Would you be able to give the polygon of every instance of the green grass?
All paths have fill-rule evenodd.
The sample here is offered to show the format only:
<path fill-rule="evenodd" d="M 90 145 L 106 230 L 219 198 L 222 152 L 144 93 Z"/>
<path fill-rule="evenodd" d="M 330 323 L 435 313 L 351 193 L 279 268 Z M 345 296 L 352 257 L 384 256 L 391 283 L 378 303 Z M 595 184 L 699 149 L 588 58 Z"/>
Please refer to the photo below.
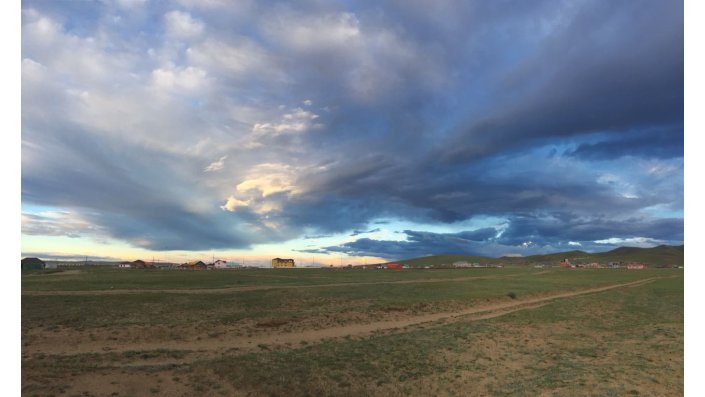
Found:
<path fill-rule="evenodd" d="M 465 276 L 480 276 L 490 274 L 508 274 L 521 272 L 521 269 L 470 269 L 419 271 L 385 271 L 356 269 L 352 270 L 334 269 L 254 269 L 232 270 L 199 271 L 160 270 L 101 268 L 84 268 L 79 274 L 63 275 L 37 273 L 22 277 L 22 290 L 64 290 L 68 291 L 118 289 L 187 289 L 220 288 L 271 285 L 277 286 L 331 284 L 353 282 L 369 282 L 430 279 L 444 279 Z"/>
<path fill-rule="evenodd" d="M 206 294 L 154 293 L 141 292 L 117 295 L 22 296 L 22 334 L 39 329 L 49 334 L 65 326 L 88 334 L 96 330 L 160 327 L 167 330 L 195 327 L 206 336 L 216 326 L 252 322 L 276 326 L 284 321 L 324 320 L 343 321 L 347 318 L 386 319 L 390 314 L 450 311 L 490 299 L 511 300 L 506 295 L 513 291 L 519 301 L 529 295 L 594 287 L 660 276 L 676 276 L 646 284 L 553 301 L 541 307 L 486 320 L 431 324 L 364 337 L 350 337 L 288 346 L 264 345 L 246 353 L 230 351 L 181 366 L 174 364 L 198 352 L 165 349 L 97 353 L 62 356 L 38 355 L 23 358 L 23 394 L 58 394 L 69 389 L 71 376 L 109 371 L 147 372 L 183 380 L 193 394 L 227 395 L 231 389 L 258 396 L 453 395 L 513 396 L 518 395 L 633 395 L 683 395 L 683 271 L 670 269 L 628 270 L 551 269 L 550 273 L 531 269 L 509 268 L 425 271 L 323 270 L 246 270 L 219 272 L 141 271 L 98 269 L 74 275 L 23 275 L 23 290 L 91 290 L 103 287 L 148 289 L 171 288 L 182 289 L 227 287 L 233 285 L 320 285 L 314 288 L 275 289 Z M 421 280 L 434 279 L 429 283 L 326 286 L 320 284 Z M 144 393 L 158 395 L 162 389 L 156 383 Z M 457 280 L 469 276 L 484 276 L 477 279 Z"/>
<path fill-rule="evenodd" d="M 436 279 L 479 275 L 499 277 L 452 281 L 443 281 L 408 284 L 367 284 L 346 286 L 246 291 L 211 294 L 137 293 L 110 295 L 80 296 L 71 295 L 49 296 L 22 296 L 22 328 L 63 326 L 75 328 L 140 325 L 185 325 L 192 324 L 229 325 L 245 319 L 278 318 L 304 318 L 309 316 L 334 315 L 344 312 L 382 315 L 390 311 L 421 312 L 456 309 L 478 301 L 503 298 L 512 291 L 519 298 L 525 295 L 584 288 L 629 281 L 654 275 L 664 274 L 668 270 L 653 270 L 642 272 L 619 270 L 559 270 L 534 276 L 535 271 L 516 269 L 512 271 L 489 269 L 482 269 L 481 274 L 469 270 L 392 272 L 388 271 L 347 271 L 290 270 L 288 275 L 298 276 L 286 281 L 297 285 L 303 284 L 316 285 L 320 279 L 311 277 L 320 274 L 332 274 L 351 283 L 390 280 Z M 201 272 L 161 271 L 156 273 L 169 277 L 168 285 L 189 285 L 189 277 L 209 277 L 215 273 L 233 274 L 237 272 Z M 78 280 L 65 282 L 70 290 L 74 283 L 81 284 L 98 276 L 113 277 L 114 272 L 90 272 L 76 276 Z M 120 275 L 126 284 L 136 284 L 142 273 L 129 271 Z M 243 278 L 268 272 L 243 270 L 241 274 L 230 276 Z M 42 285 L 32 280 L 37 290 L 44 289 Z M 201 278 L 193 282 L 200 285 L 207 280 Z M 54 287 L 53 279 L 43 278 Z"/>
<path fill-rule="evenodd" d="M 523 311 L 490 320 L 457 323 L 397 334 L 354 340 L 337 340 L 299 349 L 231 356 L 199 363 L 193 368 L 209 368 L 219 377 L 231 383 L 269 395 L 382 395 L 405 389 L 419 395 L 451 390 L 463 395 L 464 382 L 490 379 L 486 392 L 496 396 L 535 395 L 542 389 L 555 390 L 561 395 L 624 395 L 640 382 L 659 382 L 668 395 L 683 395 L 682 279 L 660 281 L 643 286 L 557 301 L 541 308 Z M 476 342 L 492 340 L 505 344 L 495 360 L 483 359 L 483 352 L 474 348 Z M 671 324 L 672 343 L 649 344 L 660 324 Z M 533 331 L 551 339 L 547 345 L 531 346 L 522 343 Z M 675 362 L 659 361 L 661 354 L 671 354 L 682 359 Z M 570 328 L 548 332 L 553 325 L 569 322 Z M 611 309 L 603 311 L 598 308 L 606 302 Z M 624 379 L 619 376 L 625 372 L 635 377 Z M 506 371 L 518 364 L 519 369 Z M 501 373 L 512 376 L 492 376 Z"/>
<path fill-rule="evenodd" d="M 550 254 L 521 257 L 508 257 L 496 258 L 456 255 L 440 255 L 407 259 L 394 261 L 412 266 L 430 266 L 449 265 L 457 261 L 465 261 L 473 263 L 515 265 L 547 264 L 556 265 L 566 257 L 574 263 L 584 263 L 597 262 L 605 264 L 609 262 L 638 262 L 654 266 L 661 265 L 684 265 L 684 246 L 672 246 L 662 245 L 651 248 L 621 247 L 610 251 L 598 253 L 587 253 L 583 251 L 570 251 Z"/>

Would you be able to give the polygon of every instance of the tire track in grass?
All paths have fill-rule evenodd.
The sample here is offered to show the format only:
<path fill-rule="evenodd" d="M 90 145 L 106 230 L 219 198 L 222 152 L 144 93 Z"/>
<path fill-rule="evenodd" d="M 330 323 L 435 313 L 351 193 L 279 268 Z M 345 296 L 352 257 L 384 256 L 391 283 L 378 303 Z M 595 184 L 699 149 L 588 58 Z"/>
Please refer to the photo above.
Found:
<path fill-rule="evenodd" d="M 441 322 L 445 324 L 460 321 L 474 321 L 493 318 L 519 311 L 537 308 L 556 300 L 602 292 L 618 288 L 639 286 L 665 277 L 653 277 L 626 283 L 615 284 L 575 291 L 564 292 L 543 296 L 497 303 L 485 306 L 472 307 L 456 312 L 435 313 L 409 317 L 404 319 L 378 321 L 362 324 L 353 324 L 316 330 L 309 330 L 296 333 L 265 335 L 257 335 L 250 337 L 236 337 L 224 339 L 207 339 L 203 340 L 120 343 L 116 346 L 106 346 L 105 342 L 82 341 L 73 346 L 55 344 L 44 346 L 34 353 L 62 355 L 70 355 L 90 353 L 123 353 L 131 351 L 177 350 L 198 352 L 200 356 L 204 353 L 219 355 L 228 350 L 234 350 L 240 352 L 259 350 L 263 347 L 281 346 L 288 347 L 303 344 L 318 343 L 323 340 L 346 337 L 363 337 L 386 331 L 401 332 L 410 327 Z"/>

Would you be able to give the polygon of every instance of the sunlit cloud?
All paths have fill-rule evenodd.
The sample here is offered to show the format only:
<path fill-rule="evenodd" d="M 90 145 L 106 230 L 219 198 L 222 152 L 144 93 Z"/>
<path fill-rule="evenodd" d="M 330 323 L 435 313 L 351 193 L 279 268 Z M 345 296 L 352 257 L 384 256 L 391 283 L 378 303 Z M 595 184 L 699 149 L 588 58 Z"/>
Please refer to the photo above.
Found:
<path fill-rule="evenodd" d="M 225 163 L 226 158 L 227 160 L 227 155 L 223 156 L 217 160 L 208 165 L 204 170 L 204 172 L 209 172 L 218 171 L 222 169 Z"/>
<path fill-rule="evenodd" d="M 28 0 L 22 3 L 22 204 L 43 210 L 23 210 L 23 238 L 34 252 L 60 253 L 60 245 L 76 251 L 78 244 L 108 250 L 118 246 L 122 253 L 169 252 L 176 258 L 203 251 L 254 252 L 263 258 L 272 251 L 314 250 L 318 255 L 389 258 L 449 252 L 494 255 L 523 255 L 572 249 L 605 250 L 621 245 L 679 244 L 683 238 L 683 8 L 681 3 L 596 1 L 567 4 L 540 0 L 528 7 L 499 7 L 481 2 L 424 4 L 304 3 L 294 6 L 250 1 L 180 0 L 173 2 L 122 1 L 85 3 L 80 10 L 57 3 Z"/>

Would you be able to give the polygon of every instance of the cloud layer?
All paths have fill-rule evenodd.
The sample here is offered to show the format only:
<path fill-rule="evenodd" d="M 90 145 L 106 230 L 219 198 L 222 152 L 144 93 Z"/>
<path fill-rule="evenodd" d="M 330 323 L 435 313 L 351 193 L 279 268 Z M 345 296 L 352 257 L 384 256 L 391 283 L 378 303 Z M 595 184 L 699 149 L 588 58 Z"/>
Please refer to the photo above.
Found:
<path fill-rule="evenodd" d="M 339 4 L 304 2 L 299 4 L 242 2 L 237 5 L 214 0 L 199 2 L 99 2 L 77 5 L 64 2 L 24 1 L 22 11 L 22 202 L 70 214 L 70 222 L 28 212 L 22 220 L 26 235 L 85 236 L 123 241 L 137 247 L 155 250 L 247 249 L 255 244 L 276 243 L 313 236 L 344 235 L 339 244 L 305 248 L 317 252 L 398 257 L 452 252 L 493 254 L 554 251 L 579 244 L 587 250 L 625 243 L 682 242 L 683 234 L 683 3 L 655 1 L 630 2 L 582 1 L 423 2 Z M 453 232 L 435 233 L 394 226 L 400 222 L 448 226 Z M 464 229 L 462 223 L 484 217 L 503 219 L 502 224 Z M 402 232 L 403 240 L 384 239 L 381 233 Z"/>

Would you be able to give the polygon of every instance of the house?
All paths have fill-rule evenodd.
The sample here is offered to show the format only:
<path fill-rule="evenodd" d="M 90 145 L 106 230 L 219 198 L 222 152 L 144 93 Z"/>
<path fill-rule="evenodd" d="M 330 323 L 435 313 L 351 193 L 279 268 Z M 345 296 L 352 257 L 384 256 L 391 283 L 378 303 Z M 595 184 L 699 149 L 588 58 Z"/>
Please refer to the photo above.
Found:
<path fill-rule="evenodd" d="M 124 262 L 120 262 L 118 265 L 119 268 L 131 268 L 132 266 L 131 262 L 127 261 L 122 261 Z"/>
<path fill-rule="evenodd" d="M 213 267 L 217 269 L 223 269 L 228 268 L 228 266 L 227 261 L 223 260 L 217 260 L 213 263 Z"/>
<path fill-rule="evenodd" d="M 294 259 L 289 259 L 275 258 L 273 259 L 272 260 L 272 268 L 294 268 L 295 264 Z"/>
<path fill-rule="evenodd" d="M 589 263 L 584 265 L 585 268 L 589 268 L 598 269 L 604 267 L 600 264 L 598 263 Z"/>
<path fill-rule="evenodd" d="M 29 257 L 21 260 L 21 270 L 40 270 L 44 269 L 46 265 L 45 262 L 38 258 L 34 257 Z"/>
<path fill-rule="evenodd" d="M 387 268 L 386 267 L 384 264 L 379 264 L 375 266 L 375 269 L 379 270 L 383 270 Z"/>
<path fill-rule="evenodd" d="M 574 265 L 570 263 L 570 262 L 567 258 L 565 259 L 559 263 L 559 266 L 563 268 L 571 268 L 575 267 Z"/>
<path fill-rule="evenodd" d="M 207 269 L 207 265 L 203 262 L 199 260 L 200 261 L 193 261 L 179 265 L 178 267 L 181 269 L 198 270 L 203 270 Z"/>
<path fill-rule="evenodd" d="M 629 263 L 631 264 L 627 264 L 626 267 L 628 269 L 634 270 L 638 270 L 645 269 L 646 267 L 646 265 L 637 263 Z"/>
<path fill-rule="evenodd" d="M 136 260 L 132 262 L 131 263 L 131 267 L 134 268 L 138 268 L 143 269 L 141 268 L 146 268 L 147 266 L 146 262 L 145 262 L 141 260 Z"/>
<path fill-rule="evenodd" d="M 203 270 L 207 269 L 207 265 L 203 262 L 199 260 L 200 261 L 194 261 L 187 263 L 188 267 L 192 269 Z"/>

